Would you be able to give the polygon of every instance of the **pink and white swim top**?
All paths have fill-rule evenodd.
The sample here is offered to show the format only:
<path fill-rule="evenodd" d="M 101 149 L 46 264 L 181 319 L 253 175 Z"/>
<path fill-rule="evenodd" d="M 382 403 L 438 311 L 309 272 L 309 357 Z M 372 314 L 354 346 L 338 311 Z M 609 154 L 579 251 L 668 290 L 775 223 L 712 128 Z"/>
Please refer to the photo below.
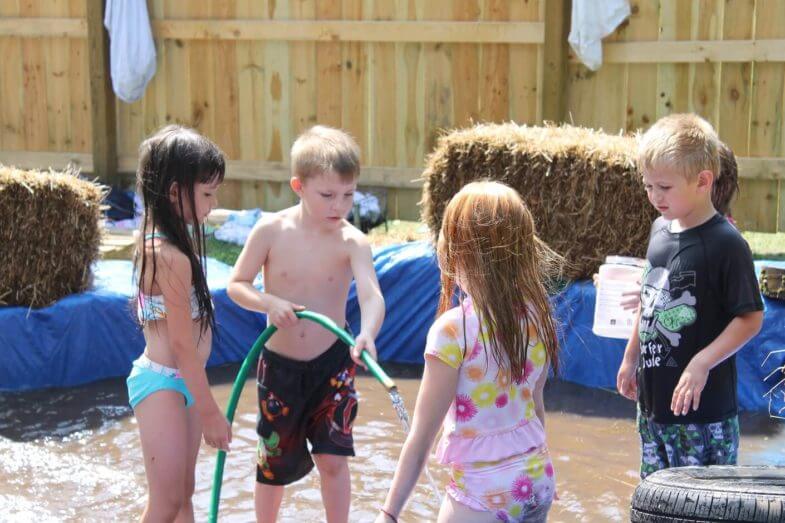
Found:
<path fill-rule="evenodd" d="M 442 464 L 456 464 L 495 461 L 522 454 L 545 445 L 545 429 L 536 415 L 533 396 L 535 385 L 545 368 L 547 360 L 545 348 L 536 335 L 534 326 L 530 326 L 525 372 L 526 378 L 509 379 L 508 372 L 500 372 L 492 354 L 486 328 L 482 328 L 471 300 L 468 296 L 462 305 L 449 310 L 439 317 L 429 330 L 425 352 L 426 356 L 435 357 L 459 371 L 456 395 L 444 420 L 442 437 L 437 448 L 437 457 Z"/>

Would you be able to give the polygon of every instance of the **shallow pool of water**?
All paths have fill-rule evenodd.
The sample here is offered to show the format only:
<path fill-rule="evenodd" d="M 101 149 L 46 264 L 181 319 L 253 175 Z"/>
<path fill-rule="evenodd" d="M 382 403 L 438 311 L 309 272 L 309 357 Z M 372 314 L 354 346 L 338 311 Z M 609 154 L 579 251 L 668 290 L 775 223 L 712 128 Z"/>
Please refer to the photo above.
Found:
<path fill-rule="evenodd" d="M 146 486 L 136 424 L 127 405 L 124 381 L 118 378 L 83 387 L 0 395 L 0 503 L 5 521 L 136 520 L 145 504 Z M 634 423 L 635 405 L 612 392 L 557 382 L 546 387 L 546 431 L 556 471 L 559 500 L 553 506 L 549 522 L 628 521 L 630 497 L 638 481 L 639 446 Z M 350 462 L 353 493 L 350 521 L 372 521 L 389 488 L 404 434 L 385 390 L 369 376 L 359 376 L 360 412 L 354 431 L 357 456 Z M 234 441 L 226 462 L 219 521 L 236 522 L 253 521 L 256 397 L 254 381 L 248 380 L 239 404 L 234 424 Z M 783 425 L 764 416 L 742 416 L 741 464 L 785 464 Z M 286 489 L 279 522 L 324 521 L 318 479 L 315 472 Z M 203 446 L 196 472 L 197 480 L 194 501 L 197 522 L 207 518 L 216 452 Z M 439 508 L 423 476 L 400 521 L 432 521 Z M 419 383 L 417 369 L 398 369 L 396 381 L 411 416 Z M 211 370 L 212 388 L 221 406 L 227 404 L 231 383 L 238 366 Z M 432 460 L 430 467 L 437 484 L 444 485 L 446 472 Z"/>

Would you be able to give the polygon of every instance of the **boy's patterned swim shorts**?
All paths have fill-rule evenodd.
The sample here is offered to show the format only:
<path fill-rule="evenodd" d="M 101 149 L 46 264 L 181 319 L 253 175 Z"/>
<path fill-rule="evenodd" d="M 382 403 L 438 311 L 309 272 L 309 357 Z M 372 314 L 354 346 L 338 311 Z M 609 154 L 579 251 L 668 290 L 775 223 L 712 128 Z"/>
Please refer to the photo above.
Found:
<path fill-rule="evenodd" d="M 648 419 L 638 412 L 638 428 L 641 439 L 642 456 L 640 474 L 642 479 L 658 470 L 672 467 L 712 465 L 736 465 L 739 445 L 739 428 L 738 415 L 719 422 L 702 424 L 695 423 L 685 424 L 660 424 Z"/>

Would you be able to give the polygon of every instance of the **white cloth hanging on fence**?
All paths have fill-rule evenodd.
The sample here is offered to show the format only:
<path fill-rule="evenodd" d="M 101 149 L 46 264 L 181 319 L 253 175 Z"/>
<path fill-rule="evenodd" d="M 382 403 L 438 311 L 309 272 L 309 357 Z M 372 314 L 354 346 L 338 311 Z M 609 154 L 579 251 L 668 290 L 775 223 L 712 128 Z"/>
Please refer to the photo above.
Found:
<path fill-rule="evenodd" d="M 154 75 L 156 68 L 156 53 L 145 0 L 106 0 L 104 24 L 109 34 L 110 44 L 110 67 L 113 89 L 117 96 L 125 102 L 131 103 L 141 98 L 147 85 Z"/>
<path fill-rule="evenodd" d="M 568 41 L 580 61 L 593 71 L 598 70 L 602 64 L 602 38 L 612 33 L 630 14 L 629 0 L 572 0 L 571 25 Z"/>

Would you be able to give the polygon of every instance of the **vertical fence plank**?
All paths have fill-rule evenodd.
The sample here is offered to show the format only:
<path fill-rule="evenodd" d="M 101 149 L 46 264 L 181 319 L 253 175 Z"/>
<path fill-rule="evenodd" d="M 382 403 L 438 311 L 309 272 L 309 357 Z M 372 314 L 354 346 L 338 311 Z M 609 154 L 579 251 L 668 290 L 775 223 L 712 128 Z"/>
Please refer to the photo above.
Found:
<path fill-rule="evenodd" d="M 396 162 L 396 143 L 388 138 L 396 135 L 397 117 L 395 88 L 396 90 L 396 74 L 395 43 L 375 43 L 371 45 L 373 56 L 373 67 L 370 97 L 370 111 L 372 124 L 370 130 L 371 134 L 368 141 L 371 152 L 369 156 L 370 163 L 375 166 L 394 166 Z M 373 7 L 373 20 L 392 20 L 395 16 L 395 7 L 392 2 L 383 2 L 375 1 Z"/>
<path fill-rule="evenodd" d="M 287 42 L 267 42 L 265 46 L 264 56 L 265 64 L 265 84 L 263 89 L 265 118 L 265 160 L 273 162 L 282 162 L 286 159 L 291 138 L 290 122 L 288 110 L 290 103 L 290 92 L 289 51 Z M 275 9 L 270 13 L 274 18 L 287 19 L 289 14 L 284 3 L 270 3 Z"/>
<path fill-rule="evenodd" d="M 37 151 L 47 150 L 48 144 L 48 131 L 47 127 L 45 60 L 43 50 L 43 40 L 30 37 L 21 38 L 23 81 L 23 112 L 24 146 L 26 150 Z M 39 5 L 22 1 L 20 8 L 20 17 L 32 17 L 39 16 Z"/>
<path fill-rule="evenodd" d="M 651 64 L 626 64 L 627 79 L 626 86 L 625 130 L 629 132 L 646 129 L 656 120 L 657 110 L 657 88 L 658 66 Z M 659 27 L 659 10 L 658 3 L 654 0 L 642 0 L 632 4 L 630 20 L 624 30 L 624 39 L 628 41 L 653 41 L 658 39 Z"/>
<path fill-rule="evenodd" d="M 187 125 L 191 125 L 191 95 L 190 62 L 187 46 L 192 42 L 179 39 L 164 39 L 164 51 L 166 55 L 166 71 L 167 75 L 164 84 L 166 90 L 167 122 Z M 165 19 L 185 19 L 189 18 L 188 4 L 174 0 L 165 0 Z"/>
<path fill-rule="evenodd" d="M 480 44 L 481 56 L 479 75 L 481 80 L 479 94 L 479 116 L 482 121 L 486 121 L 499 123 L 508 120 L 509 96 L 509 71 L 510 67 L 509 44 Z M 509 2 L 505 0 L 483 0 L 483 7 L 482 20 L 493 21 L 508 21 L 510 16 Z M 455 93 L 460 90 L 457 84 L 454 89 Z"/>
<path fill-rule="evenodd" d="M 591 121 L 593 126 L 602 129 L 611 134 L 615 134 L 623 130 L 626 124 L 627 90 L 627 70 L 624 64 L 603 63 L 601 69 L 594 74 L 595 92 L 596 99 L 590 104 L 591 112 Z M 618 30 L 603 41 L 609 42 L 622 40 L 622 33 Z"/>
<path fill-rule="evenodd" d="M 69 150 L 82 153 L 90 151 L 91 132 L 89 86 L 87 43 L 85 39 L 71 38 L 68 42 L 68 68 L 70 76 L 69 103 L 71 138 L 72 143 Z M 86 15 L 85 3 L 81 0 L 69 0 L 69 17 L 85 19 Z"/>
<path fill-rule="evenodd" d="M 87 9 L 91 112 L 92 132 L 92 149 L 94 174 L 102 178 L 105 183 L 117 183 L 117 129 L 114 94 L 112 90 L 109 69 L 109 47 L 108 37 L 103 25 L 104 10 L 102 0 L 88 1 Z M 26 92 L 26 95 L 43 95 L 37 91 L 33 93 Z"/>
<path fill-rule="evenodd" d="M 734 152 L 737 156 L 747 156 L 749 152 L 750 93 L 753 68 L 752 63 L 722 63 L 721 68 L 718 132 L 720 137 Z M 726 40 L 749 39 L 753 38 L 754 14 L 755 0 L 726 0 L 723 6 L 722 38 Z M 741 228 L 747 230 L 757 227 L 757 208 L 761 199 L 765 197 L 765 186 L 756 180 L 741 180 L 739 195 L 732 208 L 734 217 Z"/>
<path fill-rule="evenodd" d="M 294 92 L 292 82 L 296 82 L 292 68 L 300 65 L 294 63 L 289 42 L 266 42 L 258 45 L 258 58 L 262 61 L 263 69 L 261 92 L 264 115 L 263 124 L 263 160 L 267 161 L 288 163 L 290 148 L 298 130 L 293 131 L 294 115 L 303 109 L 295 107 L 300 101 L 292 98 Z M 266 182 L 261 185 L 261 198 L 265 209 L 278 209 L 288 207 L 297 201 L 296 195 L 291 191 L 288 183 L 276 182 Z M 298 2 L 279 2 L 268 0 L 266 4 L 266 13 L 265 18 L 283 20 L 306 15 L 311 19 L 315 14 L 315 6 L 312 2 L 297 6 Z M 310 68 L 309 75 L 313 75 L 313 53 L 304 65 Z M 309 101 L 305 108 L 313 108 L 313 102 Z"/>
<path fill-rule="evenodd" d="M 754 63 L 749 106 L 749 156 L 772 157 L 783 155 L 782 139 L 783 109 L 783 84 L 785 80 L 785 63 Z M 775 232 L 778 228 L 778 211 L 780 195 L 780 183 L 776 180 L 743 180 L 743 193 L 739 197 L 737 206 L 743 213 L 741 217 L 744 223 L 758 231 Z M 785 33 L 782 22 L 785 17 L 785 3 L 771 0 L 758 0 L 755 5 L 754 22 L 754 39 L 782 38 Z"/>
<path fill-rule="evenodd" d="M 237 82 L 237 115 L 238 141 L 236 152 L 241 160 L 255 160 L 261 163 L 265 150 L 265 125 L 267 121 L 264 110 L 266 98 L 263 94 L 264 90 L 265 71 L 264 42 L 238 41 L 235 46 L 235 54 Z M 239 193 L 235 195 L 236 200 L 231 206 L 245 208 L 265 207 L 264 196 L 266 182 L 260 181 L 244 181 L 239 184 Z M 235 16 L 239 19 L 263 19 L 268 17 L 268 4 L 253 0 L 235 0 Z"/>
<path fill-rule="evenodd" d="M 509 101 L 507 118 L 519 124 L 541 124 L 543 110 L 541 89 L 543 84 L 544 64 L 544 46 L 540 44 L 510 44 L 508 70 L 509 77 L 508 94 Z M 545 0 L 538 0 L 526 2 L 512 2 L 509 7 L 509 17 L 511 21 L 541 21 L 545 11 Z"/>
<path fill-rule="evenodd" d="M 398 121 L 396 139 L 399 143 L 397 165 L 404 166 L 420 167 L 423 163 L 425 153 L 423 145 L 424 139 L 424 90 L 423 45 L 419 43 L 402 43 L 396 45 L 397 62 L 396 67 L 397 76 L 396 83 Z M 398 19 L 416 21 L 418 17 L 416 0 L 410 0 L 406 2 L 398 2 Z"/>
<path fill-rule="evenodd" d="M 368 74 L 371 68 L 372 44 L 361 42 L 345 42 L 341 51 L 342 68 L 341 73 L 342 80 L 341 121 L 341 127 L 353 136 L 360 146 L 362 162 L 367 165 L 373 156 L 371 137 L 373 133 L 373 124 L 374 116 L 371 104 L 379 99 L 374 97 L 379 94 L 375 89 L 369 86 L 369 82 L 372 77 Z M 371 13 L 361 0 L 342 0 L 343 19 L 356 21 L 372 18 L 375 13 L 375 7 Z M 394 93 L 394 85 L 387 85 L 385 89 Z M 395 110 L 393 104 L 390 110 Z"/>
<path fill-rule="evenodd" d="M 21 39 L 14 37 L 0 37 L 0 56 L 4 57 L 0 65 L 0 122 L 0 149 L 5 150 L 21 150 L 25 149 L 23 107 L 24 101 L 23 92 L 23 84 L 24 78 Z M 19 16 L 18 0 L 9 0 L 0 3 L 0 17 L 15 17 Z"/>
<path fill-rule="evenodd" d="M 289 46 L 290 66 L 290 117 L 292 133 L 291 138 L 293 142 L 300 133 L 319 122 L 317 116 L 317 86 L 319 79 L 317 75 L 317 47 L 318 43 L 310 42 L 291 42 Z M 287 183 L 275 182 L 265 183 L 265 203 L 281 208 L 294 204 L 297 199 Z M 303 0 L 291 2 L 291 19 L 306 20 L 315 20 L 317 16 L 317 0 Z M 291 142 L 284 154 L 286 161 L 290 161 L 289 152 Z"/>
<path fill-rule="evenodd" d="M 261 156 L 262 140 L 260 135 L 261 127 L 264 121 L 264 99 L 261 95 L 264 73 L 264 63 L 263 59 L 257 62 L 254 51 L 257 43 L 252 41 L 239 41 L 236 46 L 236 57 L 238 96 L 239 158 L 245 160 L 258 160 Z M 264 6 L 259 2 L 251 0 L 236 0 L 237 17 L 241 19 L 250 18 L 258 18 L 263 15 L 262 10 Z"/>
<path fill-rule="evenodd" d="M 146 91 L 144 98 L 144 124 L 145 136 L 149 135 L 161 127 L 170 122 L 167 100 L 167 66 L 166 46 L 163 40 L 158 39 L 154 42 L 156 46 L 156 72 Z M 165 19 L 165 0 L 155 0 L 149 4 L 149 13 L 151 21 Z"/>
<path fill-rule="evenodd" d="M 567 66 L 568 49 L 567 38 L 569 33 L 571 12 L 569 0 L 543 0 L 545 4 L 544 18 L 545 28 L 545 40 L 543 54 L 544 65 L 543 69 L 542 102 L 542 117 L 546 120 L 557 122 L 569 121 L 567 106 L 572 94 L 570 78 L 575 72 L 575 68 Z"/>
<path fill-rule="evenodd" d="M 239 129 L 237 122 L 239 118 L 238 103 L 238 90 L 236 60 L 236 42 L 232 40 L 223 40 L 214 43 L 214 67 L 211 75 L 214 81 L 214 139 L 222 148 L 229 158 L 234 159 L 239 158 Z M 211 0 L 212 4 L 210 15 L 211 19 L 233 19 L 235 15 L 235 6 L 233 0 Z M 201 79 L 196 79 L 192 77 L 192 81 L 204 81 Z"/>
<path fill-rule="evenodd" d="M 689 110 L 694 111 L 709 121 L 716 127 L 719 120 L 719 97 L 720 63 L 708 63 L 690 64 L 690 89 Z M 717 40 L 721 38 L 722 6 L 722 0 L 693 0 L 693 10 L 691 35 L 693 40 Z"/>
<path fill-rule="evenodd" d="M 215 56 L 218 48 L 211 42 L 200 40 L 194 40 L 187 43 L 188 70 L 191 83 L 188 87 L 190 91 L 190 105 L 188 119 L 190 123 L 195 129 L 207 136 L 223 147 L 223 140 L 227 137 L 218 137 L 216 126 L 216 111 L 223 111 L 226 107 L 215 107 L 224 96 L 216 96 L 217 71 Z M 188 3 L 188 17 L 194 19 L 203 19 L 208 20 L 218 18 L 215 13 L 218 9 L 212 1 L 204 1 Z M 220 55 L 219 59 L 228 60 L 230 56 Z"/>
<path fill-rule="evenodd" d="M 295 137 L 309 127 L 317 123 L 317 96 L 316 85 L 317 81 L 316 66 L 316 44 L 312 42 L 290 42 L 291 83 L 291 110 L 293 137 Z M 299 20 L 314 20 L 316 16 L 316 0 L 294 1 L 292 7 L 292 18 Z"/>
<path fill-rule="evenodd" d="M 46 65 L 45 72 L 48 138 L 48 150 L 61 151 L 71 151 L 70 87 L 69 54 L 69 38 L 58 37 L 56 38 L 47 38 L 41 42 L 44 48 Z M 54 17 L 69 17 L 69 7 L 68 0 L 51 0 L 47 5 L 46 15 Z"/>
<path fill-rule="evenodd" d="M 468 43 L 456 43 L 450 45 L 452 57 L 453 87 L 453 110 L 452 121 L 457 127 L 470 126 L 472 121 L 476 122 L 482 119 L 480 112 L 481 84 L 480 80 L 483 76 L 480 59 L 481 49 L 479 45 Z M 482 14 L 480 0 L 455 0 L 453 8 L 453 19 L 460 22 L 475 21 L 480 19 Z"/>
<path fill-rule="evenodd" d="M 767 157 L 782 156 L 785 151 L 783 147 L 783 87 L 785 83 L 785 63 L 779 62 L 755 63 L 750 106 L 750 140 L 749 155 Z M 777 0 L 758 0 L 756 5 L 755 20 L 755 39 L 781 38 L 785 37 L 785 3 Z"/>
<path fill-rule="evenodd" d="M 565 121 L 579 125 L 599 128 L 611 133 L 619 132 L 625 125 L 626 105 L 626 68 L 624 64 L 603 63 L 600 69 L 593 72 L 581 63 L 573 63 L 568 65 L 568 77 L 567 81 L 568 89 L 568 112 L 565 117 Z M 604 42 L 617 41 L 623 39 L 624 26 L 604 39 Z"/>
<path fill-rule="evenodd" d="M 734 151 L 737 156 L 744 156 L 748 155 L 749 127 L 750 93 L 752 70 L 752 63 L 723 63 L 721 71 L 720 100 L 720 115 L 717 127 L 721 137 Z M 726 0 L 724 5 L 723 22 L 723 40 L 748 39 L 753 37 L 754 0 Z"/>
<path fill-rule="evenodd" d="M 425 97 L 424 111 L 425 115 L 425 148 L 426 154 L 433 149 L 437 138 L 441 130 L 450 128 L 454 123 L 453 117 L 454 111 L 452 50 L 449 45 L 438 43 L 425 43 L 424 48 L 424 59 L 425 75 L 424 79 Z M 452 16 L 452 2 L 448 0 L 433 0 L 426 3 L 423 10 L 423 18 L 430 21 L 451 20 Z"/>
<path fill-rule="evenodd" d="M 777 232 L 785 233 L 785 180 L 779 180 L 778 202 L 777 209 Z"/>
<path fill-rule="evenodd" d="M 341 60 L 342 56 L 341 43 L 333 42 L 317 42 L 316 47 L 317 75 L 316 91 L 317 101 L 317 123 L 337 127 L 341 126 L 341 109 L 342 65 Z M 322 0 L 316 3 L 316 14 L 318 20 L 341 20 L 342 12 L 341 0 Z"/>
<path fill-rule="evenodd" d="M 676 112 L 684 112 L 688 111 L 689 75 L 689 65 L 668 63 L 658 65 L 657 91 L 657 118 Z M 669 41 L 689 40 L 690 36 L 692 13 L 692 3 L 675 0 L 663 0 L 660 5 L 660 40 Z"/>

